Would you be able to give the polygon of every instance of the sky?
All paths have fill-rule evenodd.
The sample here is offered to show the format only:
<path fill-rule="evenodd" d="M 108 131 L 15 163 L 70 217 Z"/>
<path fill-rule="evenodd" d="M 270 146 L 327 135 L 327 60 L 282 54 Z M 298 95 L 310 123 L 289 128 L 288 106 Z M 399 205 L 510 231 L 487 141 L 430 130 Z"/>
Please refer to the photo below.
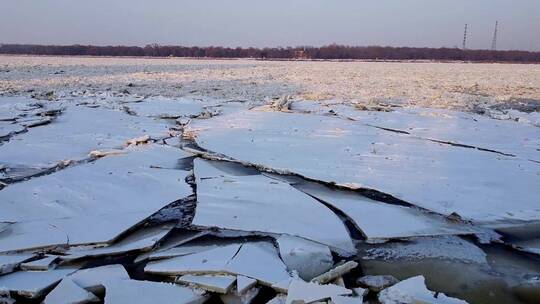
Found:
<path fill-rule="evenodd" d="M 425 47 L 461 47 L 465 22 L 469 27 L 468 49 L 490 49 L 495 21 L 499 21 L 498 49 L 516 49 L 540 51 L 540 0 L 266 0 L 20 0 L 0 0 L 0 43 L 124 45 L 144 45 L 154 43 L 165 45 L 250 47 L 301 46 L 318 46 L 332 43 L 363 46 L 372 45 Z"/>

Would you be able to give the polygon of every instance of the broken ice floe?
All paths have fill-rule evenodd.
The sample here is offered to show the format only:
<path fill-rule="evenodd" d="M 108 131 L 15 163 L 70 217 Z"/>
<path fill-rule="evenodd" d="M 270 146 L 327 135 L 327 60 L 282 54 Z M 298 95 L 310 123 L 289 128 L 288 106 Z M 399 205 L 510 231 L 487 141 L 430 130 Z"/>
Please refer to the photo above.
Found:
<path fill-rule="evenodd" d="M 408 207 L 378 202 L 351 191 L 341 191 L 333 190 L 318 184 L 306 182 L 295 184 L 295 188 L 321 200 L 330 205 L 340 210 L 348 217 L 354 221 L 354 223 L 365 236 L 368 242 L 376 242 L 394 238 L 403 238 L 417 236 L 428 236 L 462 234 L 469 234 L 478 230 L 464 223 L 458 223 L 432 213 L 426 212 L 413 207 Z"/>
<path fill-rule="evenodd" d="M 156 303 L 171 304 L 175 303 L 196 304 L 202 304 L 207 300 L 208 296 L 203 292 L 196 291 L 189 288 L 170 283 L 130 280 L 107 280 L 105 283 L 106 293 L 104 303 L 124 304 L 143 303 L 147 304 Z"/>
<path fill-rule="evenodd" d="M 71 167 L 46 176 L 35 178 L 25 182 L 9 185 L 0 192 L 0 222 L 14 222 L 0 236 L 0 252 L 64 244 L 107 243 L 169 204 L 192 193 L 192 189 L 185 183 L 185 179 L 190 173 L 182 170 L 154 168 L 174 168 L 178 159 L 187 155 L 180 150 L 165 146 L 152 145 L 129 149 L 129 153 L 102 158 L 94 162 Z M 101 227 L 98 229 L 88 229 L 88 227 Z"/>
<path fill-rule="evenodd" d="M 445 304 L 465 304 L 468 302 L 458 299 L 449 297 L 442 293 L 438 293 L 428 290 L 425 284 L 425 280 L 423 276 L 416 276 L 400 282 L 380 292 L 377 299 L 383 304 L 407 304 L 422 303 Z"/>
<path fill-rule="evenodd" d="M 327 246 L 303 239 L 286 235 L 282 235 L 277 240 L 280 252 L 280 255 L 289 270 L 297 271 L 299 276 L 304 280 L 308 281 L 330 269 L 334 265 L 331 251 Z"/>
<path fill-rule="evenodd" d="M 7 290 L 24 297 L 35 298 L 40 296 L 52 289 L 62 278 L 75 271 L 75 269 L 71 269 L 58 269 L 46 271 L 20 271 L 1 276 L 0 277 L 0 289 Z"/>
<path fill-rule="evenodd" d="M 210 120 L 197 121 L 189 126 L 189 131 L 195 133 L 198 145 L 210 151 L 222 154 L 244 163 L 256 165 L 264 169 L 280 173 L 295 173 L 308 178 L 349 187 L 375 190 L 429 210 L 446 215 L 457 213 L 463 218 L 489 225 L 503 222 L 536 220 L 540 218 L 540 211 L 535 198 L 539 196 L 540 168 L 536 163 L 513 157 L 443 144 L 370 127 L 356 122 L 327 116 L 257 111 L 242 111 L 234 114 L 217 117 Z"/>
<path fill-rule="evenodd" d="M 87 291 L 76 284 L 68 277 L 66 277 L 45 297 L 44 304 L 77 303 L 82 303 L 99 302 L 99 299 L 92 293 Z"/>
<path fill-rule="evenodd" d="M 0 254 L 0 275 L 12 272 L 14 271 L 14 269 L 24 262 L 32 259 L 35 256 L 32 254 L 12 254 L 8 255 L 4 254 Z"/>
<path fill-rule="evenodd" d="M 301 280 L 292 280 L 292 281 L 288 289 L 288 293 L 285 304 L 298 303 L 311 303 L 317 301 L 325 300 L 335 296 L 350 295 L 352 294 L 352 291 L 343 287 L 331 284 L 327 285 L 320 285 L 315 283 L 305 282 Z"/>
<path fill-rule="evenodd" d="M 229 275 L 184 275 L 177 278 L 176 282 L 177 282 L 200 288 L 209 291 L 223 294 L 227 294 L 233 285 L 236 281 L 236 277 Z"/>
<path fill-rule="evenodd" d="M 0 164 L 10 168 L 52 168 L 66 161 L 76 161 L 86 159 L 91 151 L 121 148 L 130 139 L 146 135 L 152 138 L 168 137 L 169 127 L 165 122 L 159 122 L 149 118 L 131 116 L 119 111 L 98 108 L 94 109 L 82 106 L 70 106 L 59 116 L 55 122 L 43 127 L 33 129 L 11 140 L 0 147 Z"/>
<path fill-rule="evenodd" d="M 70 275 L 69 278 L 79 286 L 91 292 L 96 295 L 103 296 L 105 293 L 105 287 L 104 285 L 106 281 L 125 280 L 129 280 L 130 278 L 124 267 L 121 265 L 115 264 L 104 266 L 79 270 Z"/>
<path fill-rule="evenodd" d="M 50 256 L 45 256 L 41 257 L 36 260 L 25 262 L 20 265 L 21 270 L 30 271 L 45 271 L 54 268 L 54 264 L 56 260 L 58 260 L 59 256 L 56 256 L 52 255 Z"/>
<path fill-rule="evenodd" d="M 197 208 L 192 224 L 201 227 L 216 227 L 225 229 L 280 234 L 287 234 L 301 237 L 325 244 L 345 253 L 354 252 L 354 247 L 347 231 L 342 221 L 329 209 L 314 199 L 295 189 L 289 184 L 260 175 L 241 176 L 229 174 L 212 166 L 212 162 L 196 159 L 195 164 L 195 173 L 197 188 Z"/>
<path fill-rule="evenodd" d="M 241 275 L 258 280 L 261 284 L 269 286 L 278 282 L 286 280 L 290 277 L 285 266 L 279 257 L 276 249 L 271 243 L 263 242 L 255 242 L 251 243 L 235 243 L 204 251 L 190 254 L 169 259 L 155 261 L 148 263 L 144 270 L 150 274 L 171 275 L 196 274 L 230 274 Z"/>

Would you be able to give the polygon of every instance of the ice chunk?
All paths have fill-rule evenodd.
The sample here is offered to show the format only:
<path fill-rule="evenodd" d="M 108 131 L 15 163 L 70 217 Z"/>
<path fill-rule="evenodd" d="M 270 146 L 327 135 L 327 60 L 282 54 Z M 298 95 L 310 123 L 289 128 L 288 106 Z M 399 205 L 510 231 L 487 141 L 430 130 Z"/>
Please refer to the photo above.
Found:
<path fill-rule="evenodd" d="M 364 276 L 358 279 L 356 282 L 362 286 L 366 287 L 375 292 L 378 292 L 399 282 L 396 278 L 390 275 L 367 275 L 369 276 Z"/>
<path fill-rule="evenodd" d="M 237 277 L 237 286 L 236 293 L 238 294 L 242 294 L 255 285 L 257 282 L 256 280 L 245 276 L 239 275 Z"/>
<path fill-rule="evenodd" d="M 303 301 L 303 303 L 310 303 L 321 300 L 325 300 L 335 296 L 347 295 L 352 294 L 351 290 L 335 285 L 330 284 L 328 285 L 320 285 L 315 283 L 311 283 L 305 282 L 301 280 L 293 280 L 289 288 L 286 303 L 287 304 L 295 303 L 297 301 Z"/>
<path fill-rule="evenodd" d="M 128 280 L 130 279 L 129 275 L 123 266 L 118 264 L 115 264 L 98 267 L 79 270 L 69 276 L 77 285 L 97 295 L 104 295 L 105 291 L 104 282 L 108 280 Z"/>
<path fill-rule="evenodd" d="M 22 263 L 33 258 L 35 256 L 32 254 L 13 254 L 11 255 L 0 255 L 0 275 L 12 272 L 12 271 Z"/>
<path fill-rule="evenodd" d="M 358 297 L 338 296 L 332 296 L 331 299 L 331 303 L 334 304 L 357 304 L 362 302 L 363 301 L 363 297 Z"/>
<path fill-rule="evenodd" d="M 197 208 L 192 224 L 197 226 L 222 228 L 236 230 L 286 234 L 298 236 L 325 244 L 349 254 L 356 251 L 342 221 L 331 210 L 312 198 L 298 191 L 288 184 L 260 175 L 239 176 L 230 174 L 216 168 L 208 161 L 195 159 L 195 172 L 197 187 Z"/>
<path fill-rule="evenodd" d="M 381 291 L 378 296 L 379 301 L 383 304 L 405 304 L 422 303 L 445 304 L 466 304 L 467 302 L 459 299 L 448 297 L 442 293 L 436 293 L 427 289 L 425 284 L 425 280 L 423 276 L 416 276 L 400 282 L 388 288 Z"/>
<path fill-rule="evenodd" d="M 323 186 L 310 183 L 295 184 L 296 188 L 325 202 L 340 210 L 355 222 L 356 225 L 364 234 L 369 242 L 378 242 L 382 240 L 393 238 L 400 238 L 418 236 L 428 236 L 458 234 L 469 234 L 479 230 L 472 226 L 464 223 L 457 223 L 440 216 L 414 208 L 377 202 L 353 192 L 333 190 Z"/>
<path fill-rule="evenodd" d="M 177 257 L 169 259 L 156 261 L 148 263 L 143 271 L 153 274 L 169 275 L 192 274 L 217 274 L 226 273 L 226 268 L 227 264 L 240 248 L 241 244 L 232 244 L 209 250 Z"/>
<path fill-rule="evenodd" d="M 297 271 L 300 277 L 305 280 L 308 281 L 330 269 L 333 265 L 333 258 L 330 249 L 326 246 L 303 239 L 290 236 L 283 235 L 277 239 L 281 257 L 288 269 Z"/>
<path fill-rule="evenodd" d="M 346 262 L 338 265 L 332 269 L 312 279 L 312 282 L 320 283 L 322 284 L 330 282 L 342 276 L 342 275 L 347 273 L 358 266 L 358 263 L 354 261 L 348 261 Z"/>
<path fill-rule="evenodd" d="M 18 294 L 24 297 L 33 298 L 40 296 L 52 288 L 63 278 L 67 275 L 74 272 L 74 269 L 54 269 L 56 270 L 42 271 L 20 271 L 1 276 L 0 277 L 0 286 L 1 288 Z"/>
<path fill-rule="evenodd" d="M 182 283 L 190 285 L 212 292 L 220 293 L 224 294 L 228 293 L 232 286 L 236 280 L 236 277 L 229 275 L 185 275 L 180 277 L 175 281 Z"/>
<path fill-rule="evenodd" d="M 179 303 L 190 304 L 201 304 L 205 302 L 208 296 L 204 294 L 186 287 L 183 287 L 176 284 L 157 282 L 129 280 L 111 280 L 105 282 L 106 290 L 105 303 L 124 304 L 152 304 L 156 303 L 167 304 L 175 304 Z"/>
<path fill-rule="evenodd" d="M 73 247 L 66 252 L 67 256 L 62 257 L 62 260 L 67 261 L 77 260 L 83 258 L 109 256 L 118 255 L 133 251 L 147 251 L 156 245 L 156 243 L 163 239 L 172 229 L 172 225 L 162 225 L 143 229 L 133 233 L 120 241 L 109 246 L 94 248 L 86 246 L 81 246 L 81 248 Z"/>
<path fill-rule="evenodd" d="M 286 269 L 286 267 L 279 257 L 276 249 L 272 243 L 266 242 L 253 242 L 249 243 L 244 243 L 238 252 L 234 257 L 227 265 L 226 268 L 230 273 L 238 274 L 258 280 L 262 284 L 269 286 L 278 282 L 288 279 L 290 276 Z"/>
<path fill-rule="evenodd" d="M 63 304 L 80 303 L 99 302 L 99 299 L 93 294 L 85 290 L 77 285 L 68 277 L 66 277 L 47 295 L 44 301 L 44 304 Z"/>
<path fill-rule="evenodd" d="M 128 154 L 105 157 L 94 162 L 67 168 L 49 175 L 31 179 L 25 182 L 9 185 L 0 192 L 0 222 L 15 222 L 0 235 L 0 252 L 63 244 L 106 243 L 174 201 L 192 195 L 192 189 L 184 180 L 191 173 L 181 170 L 161 169 L 153 168 L 153 163 L 163 167 L 174 167 L 178 159 L 185 155 L 181 150 L 162 145 L 150 145 L 128 149 Z M 100 227 L 100 229 L 88 229 L 88 227 Z"/>
<path fill-rule="evenodd" d="M 329 116 L 257 111 L 240 111 L 232 115 L 226 115 L 207 120 L 198 120 L 189 125 L 187 131 L 195 134 L 196 141 L 200 147 L 246 163 L 257 165 L 281 173 L 295 173 L 312 179 L 354 188 L 364 188 L 376 190 L 410 203 L 441 214 L 449 215 L 455 212 L 463 218 L 490 225 L 518 220 L 539 220 L 540 216 L 536 198 L 540 196 L 540 166 L 534 162 L 487 152 L 448 145 L 383 130 L 352 121 Z"/>
<path fill-rule="evenodd" d="M 45 271 L 53 267 L 54 262 L 60 257 L 58 256 L 50 255 L 52 256 L 45 256 L 37 260 L 32 261 L 23 263 L 20 266 L 22 270 L 33 271 Z"/>
<path fill-rule="evenodd" d="M 220 299 L 222 300 L 224 304 L 250 304 L 258 294 L 260 290 L 261 289 L 257 287 L 253 287 L 243 293 L 239 293 L 235 291 L 231 293 L 223 295 L 220 295 Z"/>

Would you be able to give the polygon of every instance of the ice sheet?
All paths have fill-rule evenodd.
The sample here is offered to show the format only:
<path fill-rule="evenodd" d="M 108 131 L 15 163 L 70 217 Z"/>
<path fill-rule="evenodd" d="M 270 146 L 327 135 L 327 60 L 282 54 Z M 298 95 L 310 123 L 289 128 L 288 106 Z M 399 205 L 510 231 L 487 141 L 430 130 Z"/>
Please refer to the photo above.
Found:
<path fill-rule="evenodd" d="M 303 237 L 332 247 L 347 253 L 354 252 L 354 247 L 347 231 L 342 221 L 328 208 L 312 198 L 298 191 L 286 183 L 272 179 L 262 175 L 241 176 L 229 174 L 214 167 L 212 163 L 204 160 L 196 159 L 194 169 L 197 186 L 197 208 L 192 224 L 197 226 L 221 228 L 235 230 L 288 234 Z"/>

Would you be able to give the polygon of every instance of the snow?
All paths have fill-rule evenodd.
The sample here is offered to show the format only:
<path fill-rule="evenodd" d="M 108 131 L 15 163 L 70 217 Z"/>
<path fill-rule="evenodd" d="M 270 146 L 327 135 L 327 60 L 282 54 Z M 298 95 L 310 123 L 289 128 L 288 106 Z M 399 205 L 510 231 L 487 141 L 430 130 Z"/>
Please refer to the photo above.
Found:
<path fill-rule="evenodd" d="M 178 159 L 183 157 L 184 153 L 177 149 L 157 144 L 127 149 L 131 153 L 102 158 L 93 162 L 67 168 L 52 174 L 32 179 L 26 182 L 13 184 L 0 191 L 0 221 L 15 222 L 0 237 L 0 252 L 62 244 L 106 243 L 111 241 L 119 235 L 167 205 L 192 193 L 191 188 L 184 181 L 189 171 L 151 168 L 153 164 L 162 167 L 174 167 Z M 101 229 L 86 229 L 96 225 Z"/>
<path fill-rule="evenodd" d="M 281 258 L 287 267 L 289 271 L 296 271 L 301 278 L 308 281 L 332 268 L 333 264 L 333 258 L 330 249 L 326 246 L 303 239 L 286 235 L 282 235 L 277 240 Z"/>
<path fill-rule="evenodd" d="M 383 304 L 405 304 L 422 303 L 445 304 L 466 304 L 467 302 L 459 299 L 448 297 L 442 293 L 436 293 L 427 289 L 425 284 L 425 280 L 423 276 L 416 276 L 400 282 L 380 292 L 378 296 L 379 301 Z"/>
<path fill-rule="evenodd" d="M 332 247 L 343 252 L 349 253 L 354 252 L 354 247 L 347 231 L 341 220 L 329 209 L 310 197 L 296 190 L 288 184 L 260 175 L 239 176 L 230 174 L 216 168 L 208 161 L 196 159 L 194 169 L 197 186 L 197 208 L 192 224 L 201 227 L 217 227 L 225 229 L 274 233 L 281 233 L 303 237 Z"/>
<path fill-rule="evenodd" d="M 195 134 L 197 143 L 204 149 L 222 154 L 245 163 L 253 164 L 282 173 L 295 173 L 308 178 L 349 187 L 373 189 L 393 196 L 410 203 L 441 214 L 449 215 L 455 212 L 464 218 L 487 225 L 540 219 L 540 212 L 535 199 L 540 193 L 540 166 L 534 162 L 487 152 L 437 143 L 375 128 L 338 118 L 318 115 L 264 112 L 251 110 L 191 123 L 188 131 Z"/>

